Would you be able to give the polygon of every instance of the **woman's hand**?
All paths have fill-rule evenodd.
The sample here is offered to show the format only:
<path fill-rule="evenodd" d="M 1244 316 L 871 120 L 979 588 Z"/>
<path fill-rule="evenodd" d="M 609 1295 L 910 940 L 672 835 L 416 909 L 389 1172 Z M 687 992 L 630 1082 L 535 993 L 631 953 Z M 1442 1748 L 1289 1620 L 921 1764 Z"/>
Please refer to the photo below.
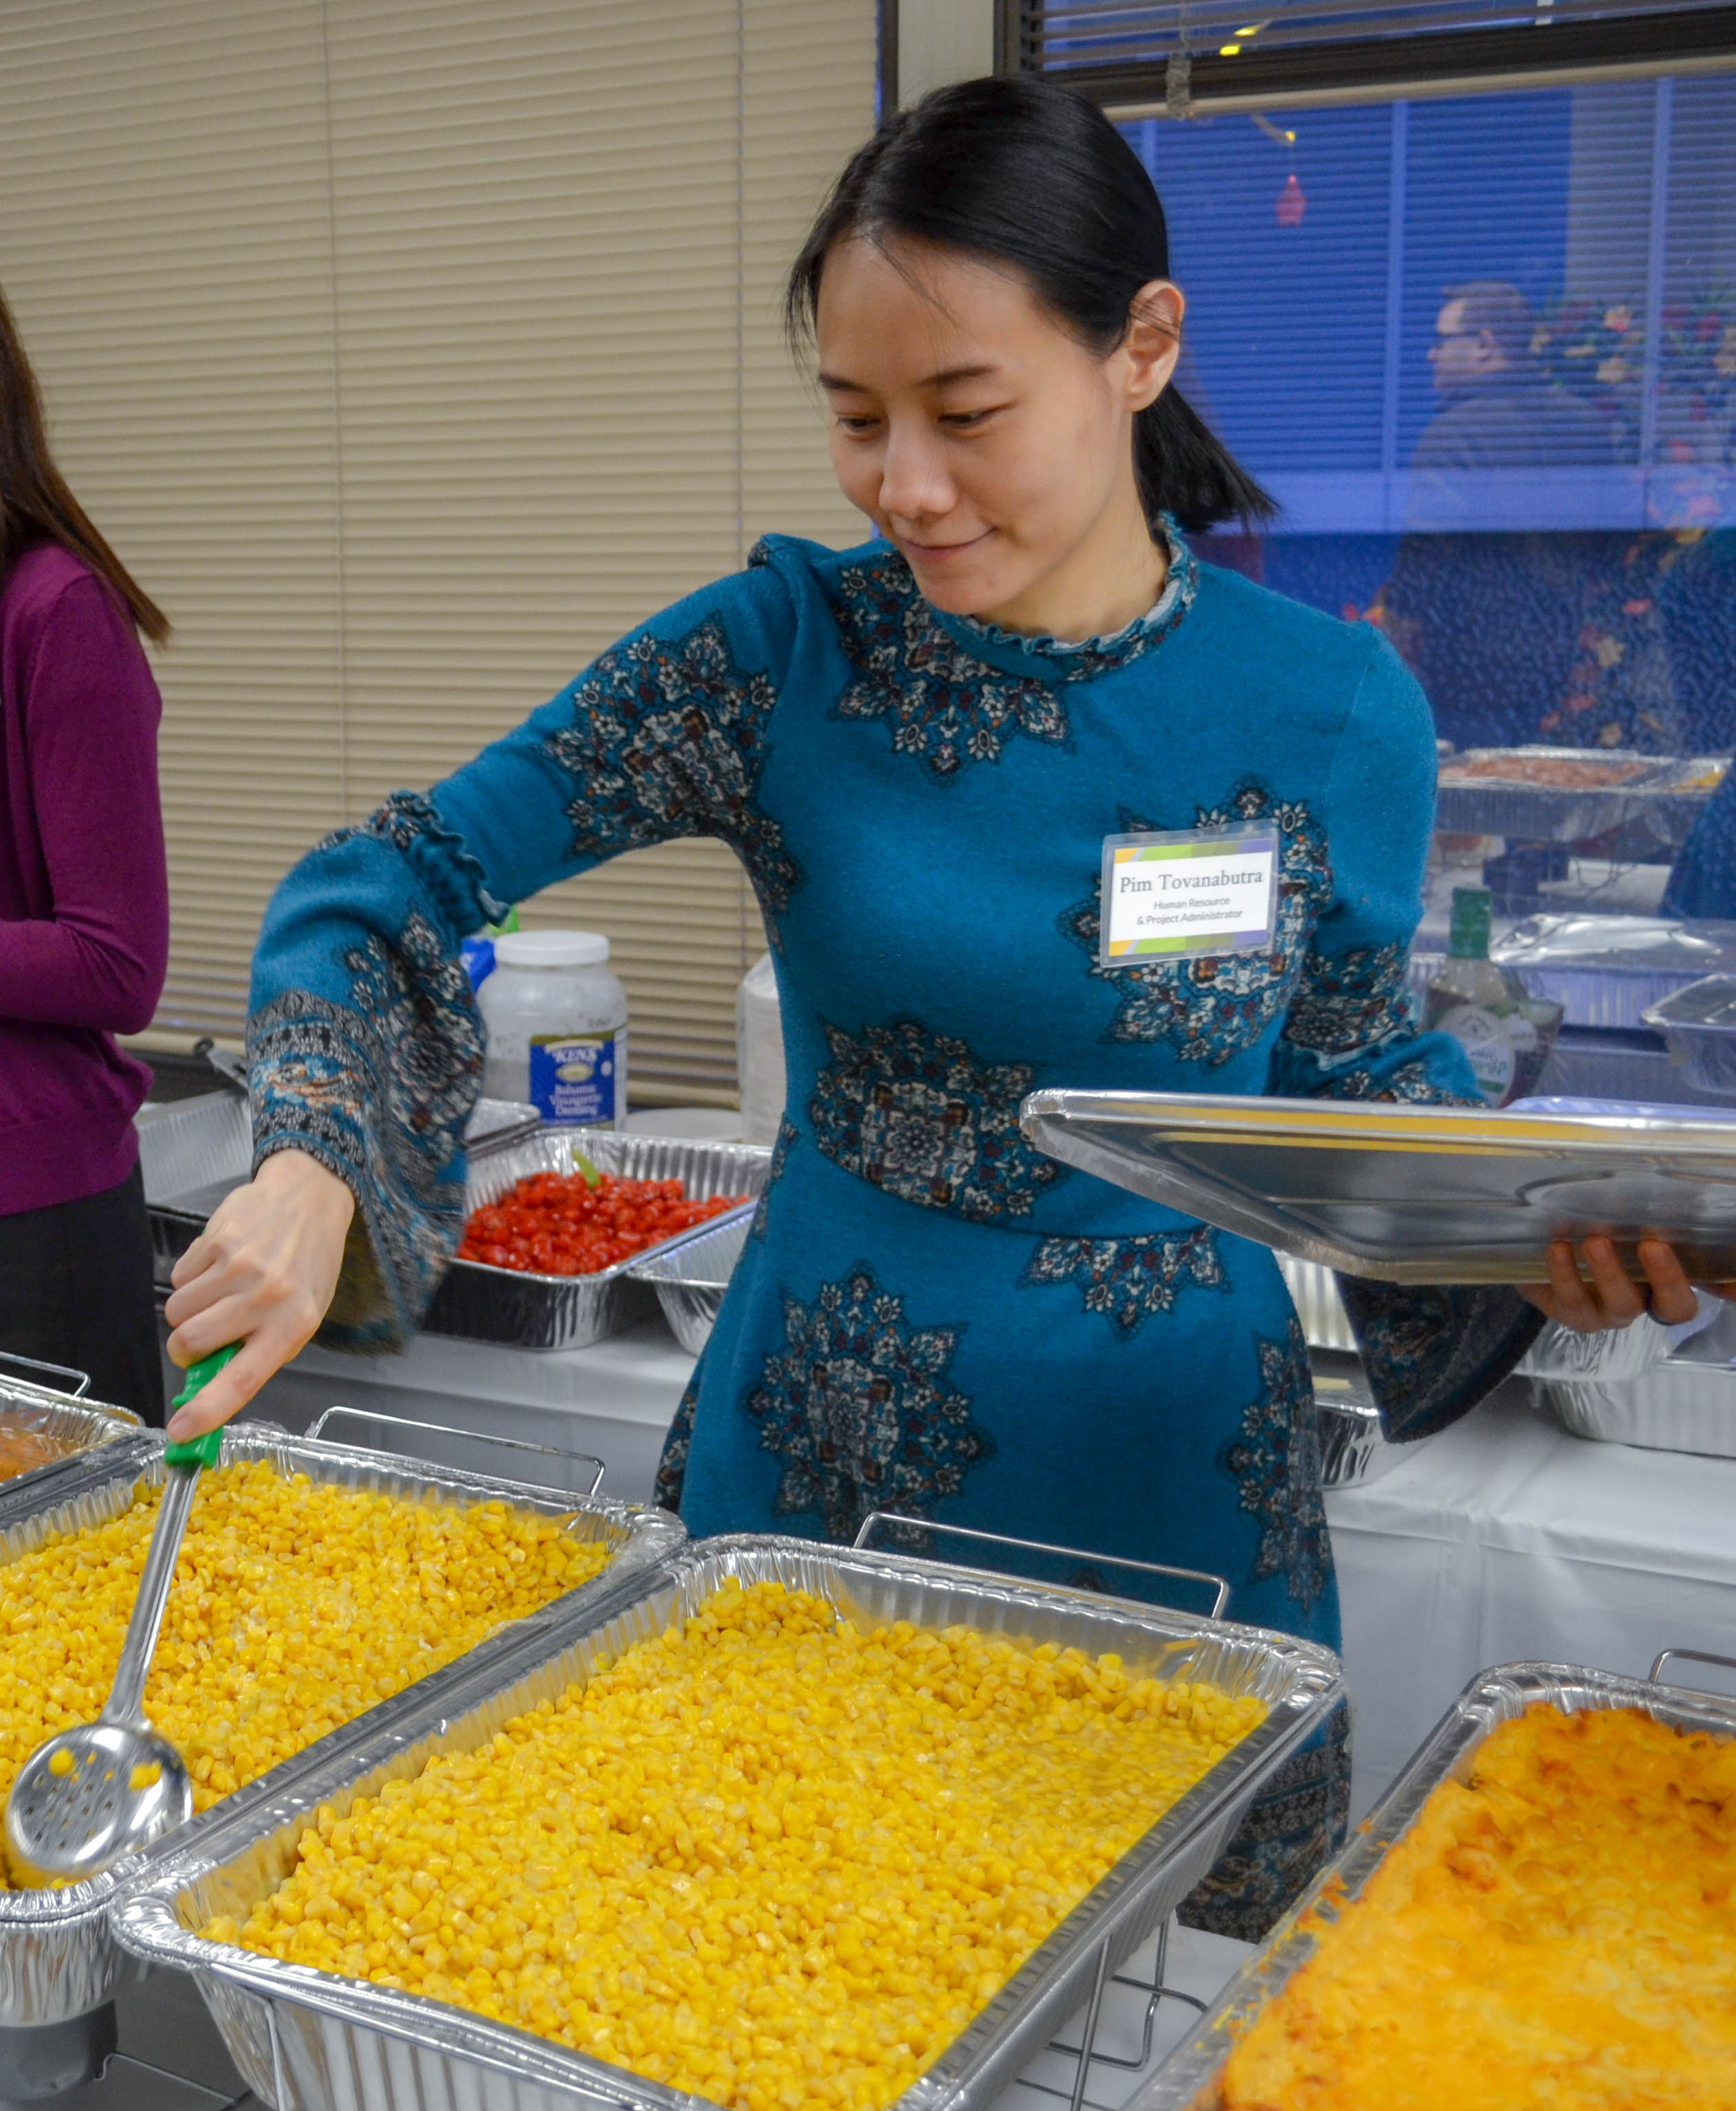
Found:
<path fill-rule="evenodd" d="M 174 1329 L 167 1345 L 171 1359 L 183 1368 L 234 1341 L 243 1343 L 241 1353 L 169 1422 L 168 1435 L 183 1441 L 226 1423 L 310 1340 L 326 1312 L 336 1288 L 355 1201 L 348 1187 L 310 1155 L 292 1149 L 271 1155 L 249 1183 L 229 1195 L 174 1269 L 166 1315 Z"/>
<path fill-rule="evenodd" d="M 1592 1237 L 1580 1248 L 1589 1280 L 1582 1273 L 1570 1241 L 1558 1238 L 1550 1245 L 1548 1286 L 1521 1285 L 1522 1294 L 1552 1320 L 1577 1331 L 1588 1332 L 1625 1328 L 1644 1312 L 1664 1326 L 1679 1324 L 1694 1318 L 1698 1309 L 1695 1293 L 1673 1249 L 1661 1239 L 1641 1239 L 1637 1251 L 1647 1279 L 1643 1284 L 1632 1281 L 1608 1237 Z M 1722 1296 L 1734 1293 L 1736 1285 L 1708 1285 Z"/>

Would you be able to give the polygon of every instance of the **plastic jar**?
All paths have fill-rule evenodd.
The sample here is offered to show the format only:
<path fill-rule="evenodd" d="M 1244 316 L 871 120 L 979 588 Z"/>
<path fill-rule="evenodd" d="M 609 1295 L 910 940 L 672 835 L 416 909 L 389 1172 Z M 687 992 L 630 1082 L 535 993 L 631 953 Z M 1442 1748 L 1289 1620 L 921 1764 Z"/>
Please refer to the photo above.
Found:
<path fill-rule="evenodd" d="M 530 1102 L 547 1124 L 612 1128 L 627 1112 L 627 1001 L 624 986 L 609 968 L 610 942 L 602 933 L 540 930 L 505 934 L 495 940 L 495 968 L 476 994 L 489 1037 L 482 1092 L 490 1098 Z"/>

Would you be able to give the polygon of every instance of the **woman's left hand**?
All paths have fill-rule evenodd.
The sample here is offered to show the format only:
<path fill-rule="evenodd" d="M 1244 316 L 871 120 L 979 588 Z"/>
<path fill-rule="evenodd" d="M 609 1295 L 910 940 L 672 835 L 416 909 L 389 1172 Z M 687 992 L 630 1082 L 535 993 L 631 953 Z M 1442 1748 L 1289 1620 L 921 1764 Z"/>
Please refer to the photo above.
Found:
<path fill-rule="evenodd" d="M 1589 1332 L 1625 1328 L 1645 1312 L 1662 1325 L 1680 1324 L 1694 1318 L 1697 1309 L 1696 1295 L 1672 1247 L 1660 1239 L 1643 1239 L 1637 1250 L 1647 1281 L 1637 1283 L 1629 1275 L 1610 1238 L 1593 1236 L 1582 1242 L 1583 1273 L 1571 1242 L 1558 1238 L 1549 1247 L 1549 1284 L 1521 1286 L 1522 1294 L 1552 1320 L 1576 1331 Z M 1736 1284 L 1708 1285 L 1720 1295 L 1736 1296 Z"/>

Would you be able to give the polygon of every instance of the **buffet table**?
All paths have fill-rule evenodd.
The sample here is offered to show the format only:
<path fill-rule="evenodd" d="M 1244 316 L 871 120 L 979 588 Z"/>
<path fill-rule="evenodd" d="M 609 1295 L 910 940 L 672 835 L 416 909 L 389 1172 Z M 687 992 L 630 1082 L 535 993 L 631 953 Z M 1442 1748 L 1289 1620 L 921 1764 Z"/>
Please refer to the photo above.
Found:
<path fill-rule="evenodd" d="M 1346 1663 L 1357 1711 L 1355 1812 L 1366 1811 L 1475 1670 L 1497 1662 L 1529 1659 L 1575 1661 L 1640 1673 L 1666 1646 L 1736 1653 L 1736 1461 L 1586 1442 L 1569 1435 L 1514 1381 L 1456 1428 L 1421 1444 L 1383 1480 L 1328 1497 L 1343 1609 Z M 590 1350 L 522 1352 L 424 1335 L 405 1355 L 362 1360 L 311 1348 L 267 1387 L 257 1410 L 299 1430 L 332 1402 L 498 1432 L 602 1457 L 610 1493 L 648 1500 L 663 1432 L 693 1366 L 659 1322 L 650 1322 Z"/>

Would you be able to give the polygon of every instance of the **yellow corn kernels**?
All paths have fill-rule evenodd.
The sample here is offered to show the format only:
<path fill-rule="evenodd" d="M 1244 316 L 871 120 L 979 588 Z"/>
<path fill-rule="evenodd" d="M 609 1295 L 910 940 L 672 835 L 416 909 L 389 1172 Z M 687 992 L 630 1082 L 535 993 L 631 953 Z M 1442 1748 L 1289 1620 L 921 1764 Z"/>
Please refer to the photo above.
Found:
<path fill-rule="evenodd" d="M 1259 1700 L 1132 1676 L 1116 1658 L 905 1623 L 862 1632 L 821 1600 L 774 1585 L 729 1585 L 685 1623 L 514 1720 L 474 1751 L 444 1755 L 338 1817 L 328 1806 L 300 1840 L 296 1869 L 246 1920 L 212 1922 L 209 1938 L 453 2002 L 740 2111 L 879 2111 L 930 2064 L 1116 1859 L 1266 1714 Z"/>
<path fill-rule="evenodd" d="M 608 1559 L 605 1546 L 570 1539 L 551 1519 L 495 1501 L 466 1505 L 316 1483 L 259 1460 L 224 1466 L 202 1477 L 145 1694 L 147 1715 L 187 1761 L 200 1810 L 457 1655 L 503 1623 L 525 1615 L 594 1575 Z M 59 1534 L 0 1570 L 0 1798 L 29 1753 L 54 1732 L 98 1716 L 111 1684 L 155 1518 L 158 1491 L 142 1489 L 125 1513 L 101 1525 Z"/>

